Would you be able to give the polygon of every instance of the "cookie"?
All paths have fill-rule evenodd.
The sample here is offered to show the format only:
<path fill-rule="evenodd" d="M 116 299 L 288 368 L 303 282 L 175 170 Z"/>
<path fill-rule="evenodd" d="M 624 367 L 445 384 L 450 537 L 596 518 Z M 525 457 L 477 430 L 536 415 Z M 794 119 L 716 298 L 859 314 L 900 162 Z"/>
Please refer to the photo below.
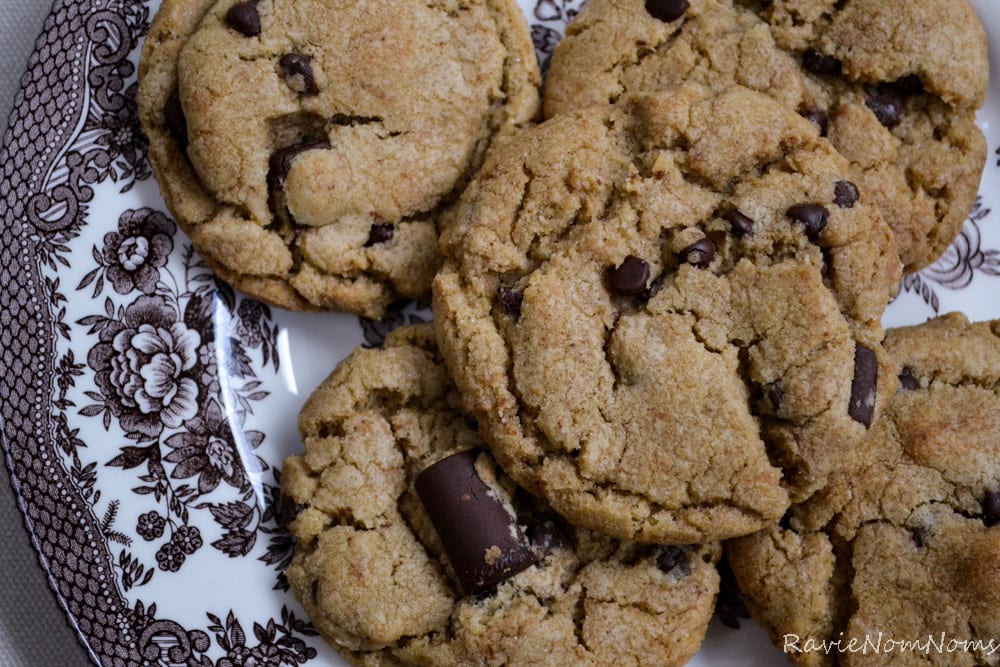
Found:
<path fill-rule="evenodd" d="M 435 320 L 444 356 L 497 461 L 515 481 L 550 502 L 570 522 L 627 540 L 691 543 L 755 532 L 783 514 L 791 499 L 806 498 L 853 451 L 885 399 L 880 317 L 900 275 L 888 227 L 848 179 L 849 165 L 808 121 L 760 93 L 737 86 L 718 95 L 692 84 L 621 107 L 597 107 L 553 118 L 499 150 L 465 192 L 441 244 L 449 257 L 434 283 Z"/>
<path fill-rule="evenodd" d="M 539 73 L 526 21 L 514 0 L 416 1 L 291 0 L 166 0 L 153 23 L 140 60 L 139 113 L 150 140 L 150 159 L 167 205 L 198 251 L 222 279 L 271 304 L 295 310 L 333 309 L 378 318 L 394 300 L 426 297 L 439 262 L 437 239 L 439 220 L 481 162 L 487 149 L 532 121 L 538 112 Z"/>
<path fill-rule="evenodd" d="M 885 348 L 900 362 L 900 391 L 865 443 L 856 468 L 833 476 L 828 487 L 791 512 L 782 525 L 727 543 L 727 555 L 750 610 L 777 643 L 798 665 L 995 665 L 996 644 L 984 651 L 962 641 L 988 643 L 1000 636 L 1000 452 L 1000 322 L 969 323 L 963 314 L 950 314 L 917 326 L 888 331 Z M 815 647 L 823 642 L 838 642 L 828 655 Z"/>
<path fill-rule="evenodd" d="M 382 349 L 361 349 L 351 354 L 309 398 L 298 419 L 306 453 L 285 460 L 282 490 L 297 513 L 289 525 L 297 546 L 286 577 L 320 633 L 355 665 L 654 665 L 661 667 L 684 664 L 698 650 L 711 615 L 719 580 L 714 565 L 721 550 L 719 545 L 664 547 L 622 542 L 570 526 L 502 475 L 486 452 L 437 351 L 430 324 L 393 331 Z"/>
<path fill-rule="evenodd" d="M 878 207 L 893 230 L 906 271 L 914 271 L 935 261 L 958 234 L 975 200 L 987 151 L 985 139 L 974 123 L 974 113 L 984 102 L 989 74 L 985 30 L 966 0 L 911 0 L 900 4 L 878 0 L 773 0 L 591 0 L 567 30 L 567 36 L 555 49 L 546 86 L 545 111 L 547 117 L 592 103 L 602 103 L 691 81 L 718 89 L 737 83 L 766 93 L 815 122 L 854 168 L 853 181 L 863 190 L 865 202 Z"/>

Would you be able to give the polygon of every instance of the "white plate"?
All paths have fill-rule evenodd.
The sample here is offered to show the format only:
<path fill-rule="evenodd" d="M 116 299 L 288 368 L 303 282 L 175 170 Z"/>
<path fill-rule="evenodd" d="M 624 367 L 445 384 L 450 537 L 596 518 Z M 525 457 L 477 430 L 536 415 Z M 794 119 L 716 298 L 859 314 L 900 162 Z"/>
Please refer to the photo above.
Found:
<path fill-rule="evenodd" d="M 27 69 L 4 142 L 0 206 L 4 221 L 0 266 L 0 397 L 4 447 L 14 488 L 53 589 L 94 659 L 102 664 L 193 664 L 226 667 L 248 664 L 346 665 L 312 632 L 279 576 L 291 545 L 274 520 L 280 462 L 300 447 L 294 416 L 308 394 L 355 345 L 378 343 L 387 326 L 340 315 L 304 315 L 272 310 L 215 282 L 169 217 L 151 175 L 134 111 L 135 61 L 156 5 L 127 0 L 59 0 L 49 18 Z M 978 204 L 958 241 L 937 265 L 909 278 L 885 318 L 887 326 L 922 321 L 938 312 L 962 310 L 977 320 L 1000 317 L 1000 234 L 993 209 L 1000 205 L 1000 92 L 995 78 L 980 121 L 991 150 Z M 737 632 L 715 622 L 694 665 L 781 665 L 783 657 L 749 621 Z M 580 0 L 523 1 L 538 47 L 549 52 Z M 973 0 L 996 44 L 1000 44 L 1000 7 L 991 0 Z M 163 381 L 152 394 L 137 389 L 136 378 L 156 371 Z M 142 269 L 122 263 L 139 245 L 146 254 Z M 428 316 L 413 310 L 398 315 L 397 322 Z"/>

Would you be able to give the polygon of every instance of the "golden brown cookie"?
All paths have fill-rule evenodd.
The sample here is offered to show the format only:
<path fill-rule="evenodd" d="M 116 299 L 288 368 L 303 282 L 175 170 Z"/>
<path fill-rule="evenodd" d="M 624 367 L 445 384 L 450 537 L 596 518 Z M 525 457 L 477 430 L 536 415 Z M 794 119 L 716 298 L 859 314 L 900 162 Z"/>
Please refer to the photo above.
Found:
<path fill-rule="evenodd" d="M 435 347 L 432 326 L 422 325 L 393 331 L 382 348 L 354 351 L 309 398 L 298 420 L 306 453 L 285 460 L 281 488 L 298 513 L 289 526 L 297 547 L 286 576 L 322 636 L 356 665 L 491 665 L 654 665 L 661 667 L 684 664 L 698 650 L 712 612 L 719 579 L 714 564 L 720 553 L 719 545 L 664 547 L 623 542 L 571 527 L 501 474 L 484 448 Z"/>
<path fill-rule="evenodd" d="M 988 643 L 1000 636 L 1000 422 L 1000 322 L 969 323 L 963 314 L 950 314 L 917 326 L 887 331 L 886 348 L 901 368 L 899 393 L 862 447 L 862 456 L 851 470 L 834 475 L 825 489 L 790 512 L 783 524 L 727 543 L 727 553 L 738 583 L 754 616 L 797 665 L 937 665 L 995 665 L 998 643 L 984 650 L 963 641 Z M 834 642 L 829 654 L 822 652 L 821 642 Z"/>
<path fill-rule="evenodd" d="M 974 122 L 974 113 L 984 102 L 989 69 L 984 28 L 966 0 L 853 0 L 847 3 L 828 0 L 591 0 L 567 29 L 567 36 L 555 49 L 546 86 L 546 117 L 590 104 L 607 102 L 692 80 L 719 90 L 736 83 L 764 92 L 813 121 L 850 162 L 866 203 L 876 206 L 893 229 L 905 269 L 912 272 L 936 260 L 957 235 L 974 202 L 986 156 L 986 141 Z"/>
<path fill-rule="evenodd" d="M 434 283 L 434 310 L 440 345 L 467 403 L 499 463 L 516 481 L 547 500 L 571 522 L 625 539 L 687 543 L 751 533 L 780 518 L 792 499 L 808 497 L 849 456 L 879 410 L 893 380 L 883 374 L 881 315 L 900 275 L 889 229 L 849 179 L 850 166 L 808 121 L 764 95 L 738 86 L 717 95 L 694 84 L 617 107 L 599 107 L 557 117 L 512 141 L 492 156 L 465 193 L 442 240 L 448 260 Z"/>
<path fill-rule="evenodd" d="M 376 318 L 395 299 L 425 297 L 438 264 L 437 231 L 440 217 L 481 162 L 488 148 L 532 121 L 538 109 L 538 69 L 525 19 L 514 0 L 415 1 L 291 0 L 166 0 L 154 21 L 140 63 L 139 114 L 150 140 L 150 157 L 165 201 L 202 256 L 223 279 L 265 301 L 290 309 L 336 309 Z"/>

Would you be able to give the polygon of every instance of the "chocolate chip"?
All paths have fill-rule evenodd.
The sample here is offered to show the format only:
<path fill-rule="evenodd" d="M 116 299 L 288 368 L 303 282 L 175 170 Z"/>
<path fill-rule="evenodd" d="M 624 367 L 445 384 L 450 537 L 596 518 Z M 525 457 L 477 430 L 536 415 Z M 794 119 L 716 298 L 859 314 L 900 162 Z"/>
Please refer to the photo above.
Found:
<path fill-rule="evenodd" d="M 330 149 L 330 144 L 322 141 L 308 141 L 279 149 L 272 154 L 269 160 L 269 168 L 268 181 L 273 186 L 282 184 L 287 176 L 294 159 L 307 150 Z"/>
<path fill-rule="evenodd" d="M 915 74 L 911 74 L 897 80 L 891 84 L 895 88 L 903 94 L 908 95 L 915 95 L 925 93 L 924 88 L 919 76 Z"/>
<path fill-rule="evenodd" d="M 679 254 L 680 261 L 687 263 L 698 268 L 709 268 L 716 255 L 716 247 L 713 241 L 707 238 L 703 238 L 684 249 Z"/>
<path fill-rule="evenodd" d="M 690 565 L 689 558 L 685 550 L 676 546 L 667 546 L 662 549 L 656 558 L 656 563 L 658 568 L 665 573 L 675 572 L 680 576 L 685 576 L 690 574 Z"/>
<path fill-rule="evenodd" d="M 732 234 L 738 238 L 742 238 L 754 235 L 754 223 L 750 218 L 735 209 L 733 209 L 722 214 L 720 217 L 730 223 Z"/>
<path fill-rule="evenodd" d="M 188 132 L 186 120 L 179 95 L 179 92 L 175 91 L 167 100 L 164 107 L 164 116 L 165 124 L 169 134 L 180 146 L 185 151 L 189 143 Z"/>
<path fill-rule="evenodd" d="M 875 410 L 878 375 L 878 360 L 875 352 L 860 344 L 856 344 L 854 365 L 855 366 L 851 389 L 851 394 L 848 413 L 851 418 L 868 428 L 871 426 Z"/>
<path fill-rule="evenodd" d="M 740 597 L 737 583 L 728 561 L 724 558 L 717 565 L 719 576 L 719 589 L 716 601 L 715 613 L 723 625 L 732 629 L 740 629 L 740 619 L 750 619 L 750 614 Z"/>
<path fill-rule="evenodd" d="M 987 490 L 984 495 L 982 504 L 984 520 L 985 524 L 990 527 L 1000 524 L 1000 491 Z"/>
<path fill-rule="evenodd" d="M 279 65 L 286 80 L 290 87 L 297 92 L 307 95 L 317 95 L 319 90 L 315 81 L 311 64 L 311 56 L 290 53 L 282 56 L 279 61 Z"/>
<path fill-rule="evenodd" d="M 920 382 L 914 375 L 911 369 L 907 367 L 904 367 L 898 376 L 901 388 L 910 391 L 920 389 Z"/>
<path fill-rule="evenodd" d="M 523 301 L 523 291 L 509 287 L 500 287 L 497 292 L 497 297 L 501 308 L 509 315 L 513 317 L 519 317 Z"/>
<path fill-rule="evenodd" d="M 261 26 L 259 13 L 257 7 L 257 0 L 247 0 L 238 3 L 229 8 L 225 16 L 226 23 L 235 30 L 247 37 L 251 37 L 259 35 L 261 31 Z"/>
<path fill-rule="evenodd" d="M 393 239 L 394 235 L 394 226 L 390 223 L 376 223 L 371 226 L 368 239 L 365 244 L 365 247 L 370 247 L 379 244 L 387 242 Z"/>
<path fill-rule="evenodd" d="M 552 552 L 557 549 L 567 549 L 570 545 L 569 540 L 556 522 L 552 520 L 546 520 L 531 526 L 528 530 L 528 537 L 532 546 L 540 555 L 543 558 Z"/>
<path fill-rule="evenodd" d="M 641 294 L 646 290 L 650 275 L 650 266 L 645 260 L 633 255 L 628 255 L 620 265 L 607 271 L 607 279 L 611 291 L 618 295 L 627 296 L 635 296 Z"/>
<path fill-rule="evenodd" d="M 882 85 L 873 88 L 869 88 L 866 92 L 866 104 L 882 125 L 889 129 L 895 128 L 902 121 L 904 100 L 900 90 L 890 85 Z"/>
<path fill-rule="evenodd" d="M 817 204 L 799 204 L 788 209 L 787 213 L 788 217 L 804 226 L 807 237 L 814 243 L 818 242 L 820 234 L 825 228 L 827 224 L 829 212 L 825 207 Z"/>
<path fill-rule="evenodd" d="M 834 57 L 826 55 L 815 49 L 810 49 L 802 53 L 802 62 L 803 66 L 807 71 L 819 75 L 833 76 L 840 75 L 842 71 L 842 65 L 841 61 Z"/>
<path fill-rule="evenodd" d="M 448 559 L 466 596 L 485 591 L 536 563 L 535 555 L 518 526 L 516 519 L 499 500 L 496 492 L 488 487 L 477 474 L 475 466 L 479 453 L 473 449 L 450 456 L 432 465 L 419 474 L 415 483 L 416 490 L 436 530 Z"/>
<path fill-rule="evenodd" d="M 836 183 L 835 188 L 834 204 L 841 208 L 852 208 L 859 199 L 860 195 L 859 191 L 856 185 L 849 181 L 845 180 L 841 180 Z"/>
<path fill-rule="evenodd" d="M 766 397 L 774 411 L 774 412 L 778 412 L 782 406 L 784 394 L 783 390 L 778 382 L 772 382 L 764 385 L 763 390 L 764 396 Z"/>
<path fill-rule="evenodd" d="M 661 21 L 670 22 L 680 18 L 685 13 L 689 6 L 688 0 L 646 0 L 645 5 L 646 11 L 653 17 Z"/>
<path fill-rule="evenodd" d="M 287 531 L 290 525 L 302 510 L 306 508 L 306 504 L 298 503 L 283 493 L 280 493 L 277 500 L 276 507 L 276 520 L 279 526 Z"/>
<path fill-rule="evenodd" d="M 829 128 L 829 119 L 827 114 L 823 111 L 817 108 L 810 108 L 808 109 L 800 110 L 799 114 L 814 124 L 819 130 L 821 136 L 826 136 Z"/>
<path fill-rule="evenodd" d="M 916 547 L 921 548 L 925 546 L 928 535 L 926 529 L 922 528 L 916 528 L 910 530 L 911 537 Z"/>

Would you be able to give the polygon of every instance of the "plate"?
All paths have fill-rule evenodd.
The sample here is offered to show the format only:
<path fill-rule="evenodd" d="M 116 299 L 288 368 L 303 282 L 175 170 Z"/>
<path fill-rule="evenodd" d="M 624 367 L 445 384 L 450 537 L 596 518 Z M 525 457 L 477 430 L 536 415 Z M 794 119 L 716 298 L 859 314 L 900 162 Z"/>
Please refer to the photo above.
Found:
<path fill-rule="evenodd" d="M 411 306 L 378 323 L 342 315 L 297 314 L 271 309 L 215 281 L 168 215 L 152 176 L 134 109 L 136 60 L 157 4 L 125 0 L 61 0 L 56 3 L 29 62 L 3 144 L 0 207 L 3 217 L 0 304 L 2 442 L 17 498 L 54 592 L 96 663 L 107 665 L 346 665 L 313 631 L 280 573 L 290 557 L 290 541 L 275 522 L 281 460 L 300 449 L 294 417 L 307 395 L 357 345 L 377 345 L 394 325 L 428 318 L 430 312 Z M 1000 90 L 995 78 L 979 121 L 991 148 L 979 198 L 958 240 L 936 265 L 907 278 L 885 317 L 886 326 L 915 323 L 953 309 L 979 320 L 1000 317 L 1000 149 Z M 691 665 L 781 665 L 783 655 L 747 620 L 738 631 L 714 621 L 704 648 Z M 568 19 L 579 10 L 580 0 L 523 0 L 543 68 Z M 973 0 L 996 45 L 1000 42 L 1000 7 L 990 0 Z"/>

